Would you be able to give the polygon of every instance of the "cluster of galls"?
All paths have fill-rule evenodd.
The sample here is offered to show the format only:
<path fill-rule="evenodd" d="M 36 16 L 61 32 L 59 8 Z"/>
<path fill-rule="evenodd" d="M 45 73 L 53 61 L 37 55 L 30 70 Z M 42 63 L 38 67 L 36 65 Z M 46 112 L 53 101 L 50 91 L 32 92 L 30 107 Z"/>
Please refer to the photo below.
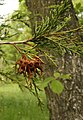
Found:
<path fill-rule="evenodd" d="M 36 74 L 40 76 L 42 75 L 43 71 L 42 64 L 44 64 L 44 63 L 38 56 L 34 56 L 32 59 L 28 59 L 25 54 L 22 54 L 22 56 L 16 63 L 16 68 L 18 73 L 23 74 L 23 75 L 28 77 L 28 80 L 31 80 L 35 75 L 36 77 Z"/>

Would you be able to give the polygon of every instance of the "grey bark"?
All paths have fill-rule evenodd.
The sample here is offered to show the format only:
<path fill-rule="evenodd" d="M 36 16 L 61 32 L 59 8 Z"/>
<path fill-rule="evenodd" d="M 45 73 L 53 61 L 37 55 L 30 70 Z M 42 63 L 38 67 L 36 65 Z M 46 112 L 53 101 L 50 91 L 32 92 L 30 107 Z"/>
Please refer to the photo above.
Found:
<path fill-rule="evenodd" d="M 57 67 L 58 72 L 59 70 L 63 72 L 64 73 L 71 73 L 73 77 L 72 76 L 72 80 L 67 80 L 63 81 L 64 87 L 65 88 L 61 96 L 59 96 L 52 92 L 50 88 L 49 89 L 49 85 L 46 89 L 45 87 L 45 91 L 47 99 L 48 107 L 50 115 L 50 120 L 83 120 L 83 58 L 82 56 L 78 56 L 75 54 L 70 54 L 66 53 L 63 57 L 59 57 L 57 58 L 58 64 L 58 69 Z M 62 1 L 60 0 L 26 0 L 26 4 L 27 4 L 29 9 L 31 10 L 33 15 L 37 14 L 35 13 L 42 14 L 44 16 L 49 13 L 46 8 L 46 6 L 54 4 L 58 4 Z M 75 28 L 79 26 L 78 20 L 75 14 L 75 9 L 74 11 L 73 5 L 71 0 L 69 0 L 69 2 L 71 5 L 68 15 L 69 13 L 71 17 L 71 20 L 67 29 Z M 54 70 L 50 69 L 54 67 L 50 65 L 48 66 L 49 63 L 47 63 L 47 65 L 49 72 L 46 71 L 46 76 L 49 76 L 53 74 L 53 71 Z M 78 32 L 74 35 L 78 35 L 79 40 L 81 40 L 81 36 Z M 34 28 L 34 26 L 33 22 L 36 20 L 32 21 L 32 27 Z M 41 17 L 39 18 L 37 18 L 38 21 L 42 19 Z"/>

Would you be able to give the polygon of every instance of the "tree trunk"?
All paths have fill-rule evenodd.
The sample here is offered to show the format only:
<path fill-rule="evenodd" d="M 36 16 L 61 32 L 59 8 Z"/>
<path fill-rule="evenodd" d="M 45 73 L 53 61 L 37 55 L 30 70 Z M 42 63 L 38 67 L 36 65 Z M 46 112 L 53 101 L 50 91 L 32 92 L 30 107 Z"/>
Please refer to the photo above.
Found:
<path fill-rule="evenodd" d="M 49 85 L 46 89 L 45 87 L 45 91 L 47 99 L 48 107 L 50 116 L 50 120 L 83 120 L 83 79 L 83 65 L 82 61 L 83 57 L 82 56 L 78 56 L 74 54 L 72 55 L 67 53 L 62 57 L 57 58 L 59 62 L 58 63 L 58 70 L 62 70 L 65 73 L 71 73 L 73 77 L 72 80 L 67 80 L 63 81 L 64 87 L 65 88 L 61 96 L 59 96 L 52 92 L 50 88 L 49 89 Z M 53 4 L 57 4 L 61 2 L 61 0 L 30 0 L 26 0 L 26 4 L 27 4 L 29 9 L 33 12 L 32 13 L 33 17 L 36 13 L 41 14 L 44 16 L 49 13 L 45 7 Z M 78 27 L 79 25 L 77 17 L 76 17 L 72 2 L 73 1 L 69 0 L 69 4 L 71 5 L 68 15 L 69 13 L 71 17 L 71 20 L 68 27 L 65 29 L 69 29 Z M 39 18 L 38 18 L 33 21 L 32 21 L 32 25 L 33 29 L 35 24 L 33 24 L 34 21 L 38 20 L 38 21 L 42 19 L 41 17 Z M 50 69 L 50 66 L 49 69 L 51 75 L 53 71 L 51 68 L 53 67 L 52 65 Z M 77 32 L 76 34 L 80 36 L 80 33 Z M 48 76 L 49 76 L 47 71 L 46 74 Z M 81 37 L 79 37 L 79 40 L 81 40 Z M 48 64 L 47 65 L 48 67 Z"/>

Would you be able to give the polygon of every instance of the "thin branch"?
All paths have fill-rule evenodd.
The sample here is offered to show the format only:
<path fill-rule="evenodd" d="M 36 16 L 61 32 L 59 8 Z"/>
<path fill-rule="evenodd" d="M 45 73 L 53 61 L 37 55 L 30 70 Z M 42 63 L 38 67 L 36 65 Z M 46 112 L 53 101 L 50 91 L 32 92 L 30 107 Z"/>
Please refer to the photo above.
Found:
<path fill-rule="evenodd" d="M 83 24 L 82 26 L 68 31 L 57 32 L 48 34 L 45 34 L 46 37 L 55 35 L 59 35 L 66 34 L 71 32 L 75 32 L 79 30 L 83 29 Z"/>
<path fill-rule="evenodd" d="M 22 52 L 20 48 L 14 44 L 11 44 L 20 52 L 18 53 L 22 54 Z"/>
<path fill-rule="evenodd" d="M 35 38 L 33 37 L 29 39 L 21 41 L 17 41 L 9 42 L 0 42 L 0 45 L 7 44 L 26 44 L 30 46 L 32 46 L 26 42 L 32 41 L 38 39 L 43 36 L 47 37 L 55 35 L 59 34 L 57 35 L 62 35 L 63 33 L 63 35 L 68 33 L 71 32 L 75 32 L 79 30 L 83 29 L 83 26 L 82 26 L 80 27 L 79 27 L 75 29 L 67 31 L 58 32 L 45 34 L 41 36 L 41 35 Z"/>
<path fill-rule="evenodd" d="M 17 41 L 9 42 L 0 42 L 0 45 L 7 44 L 12 44 L 10 45 L 15 44 L 24 44 L 31 45 L 26 42 L 28 42 L 33 40 L 33 38 L 29 38 L 31 39 L 21 41 Z"/>

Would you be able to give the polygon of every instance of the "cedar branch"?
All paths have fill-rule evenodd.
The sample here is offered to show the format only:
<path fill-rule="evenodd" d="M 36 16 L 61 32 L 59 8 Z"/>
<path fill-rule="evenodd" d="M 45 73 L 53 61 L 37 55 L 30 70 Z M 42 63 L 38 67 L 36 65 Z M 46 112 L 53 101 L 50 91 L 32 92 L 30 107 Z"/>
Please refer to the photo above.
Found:
<path fill-rule="evenodd" d="M 0 42 L 0 45 L 7 44 L 12 44 L 10 45 L 15 44 L 24 44 L 31 45 L 26 43 L 33 40 L 33 38 L 29 38 L 31 39 L 21 41 L 17 41 L 7 42 Z"/>
<path fill-rule="evenodd" d="M 10 45 L 15 44 L 26 44 L 30 46 L 32 45 L 28 43 L 27 42 L 35 40 L 41 38 L 42 36 L 47 37 L 55 35 L 62 35 L 66 34 L 70 32 L 75 32 L 80 30 L 83 29 L 83 25 L 80 27 L 76 28 L 72 30 L 59 32 L 51 33 L 45 34 L 41 36 L 35 37 L 37 38 L 33 37 L 32 38 L 25 40 L 21 41 L 17 41 L 5 42 L 0 42 L 0 45 L 7 44 L 12 44 Z"/>

